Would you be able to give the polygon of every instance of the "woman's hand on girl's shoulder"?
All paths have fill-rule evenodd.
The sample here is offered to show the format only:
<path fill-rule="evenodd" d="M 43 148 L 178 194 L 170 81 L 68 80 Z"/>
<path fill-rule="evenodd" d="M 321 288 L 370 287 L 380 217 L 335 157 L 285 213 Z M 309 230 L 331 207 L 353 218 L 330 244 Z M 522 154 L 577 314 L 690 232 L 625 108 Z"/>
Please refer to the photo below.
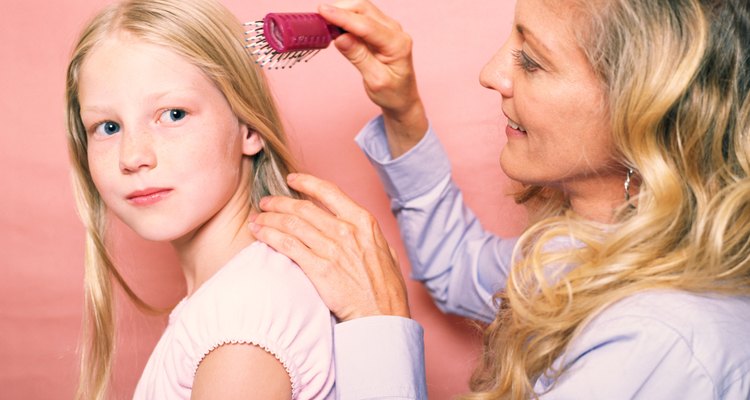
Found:
<path fill-rule="evenodd" d="M 261 205 L 263 212 L 251 218 L 250 229 L 257 238 L 295 261 L 311 280 L 324 302 L 340 321 L 375 315 L 390 315 L 410 317 L 405 284 L 394 252 L 385 239 L 377 222 L 372 215 L 357 204 L 332 183 L 304 174 L 291 174 L 288 179 L 289 186 L 308 196 L 312 200 L 300 200 L 283 197 L 268 197 L 262 200 Z M 313 201 L 319 202 L 322 206 L 316 205 Z"/>

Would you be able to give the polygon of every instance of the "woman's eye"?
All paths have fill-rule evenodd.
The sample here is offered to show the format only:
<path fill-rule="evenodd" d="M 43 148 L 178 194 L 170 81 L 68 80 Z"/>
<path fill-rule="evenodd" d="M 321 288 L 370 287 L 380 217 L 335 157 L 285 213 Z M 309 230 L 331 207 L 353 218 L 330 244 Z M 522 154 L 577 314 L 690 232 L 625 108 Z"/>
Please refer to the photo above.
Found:
<path fill-rule="evenodd" d="M 95 132 L 100 135 L 107 136 L 111 136 L 119 132 L 121 128 L 119 124 L 115 122 L 111 121 L 105 121 L 96 126 Z"/>
<path fill-rule="evenodd" d="M 523 50 L 513 50 L 512 55 L 514 59 L 515 64 L 524 70 L 528 72 L 532 72 L 537 70 L 541 68 L 541 66 L 530 58 Z"/>
<path fill-rule="evenodd" d="M 187 114 L 186 110 L 178 109 L 170 109 L 163 112 L 160 117 L 160 122 L 176 122 L 181 120 L 185 118 Z"/>

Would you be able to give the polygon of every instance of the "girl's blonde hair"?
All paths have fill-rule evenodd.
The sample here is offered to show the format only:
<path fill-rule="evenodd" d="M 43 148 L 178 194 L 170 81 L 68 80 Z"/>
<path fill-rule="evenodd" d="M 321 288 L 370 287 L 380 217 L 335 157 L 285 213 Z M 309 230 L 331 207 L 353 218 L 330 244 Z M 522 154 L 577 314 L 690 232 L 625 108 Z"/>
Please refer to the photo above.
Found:
<path fill-rule="evenodd" d="M 80 69 L 87 57 L 103 39 L 124 32 L 139 40 L 169 49 L 182 56 L 203 71 L 223 93 L 235 114 L 262 138 L 265 148 L 253 158 L 251 207 L 258 209 L 258 201 L 265 195 L 297 196 L 286 186 L 285 177 L 295 169 L 287 146 L 283 127 L 264 77 L 245 49 L 242 26 L 228 10 L 213 0 L 130 0 L 113 5 L 103 10 L 87 25 L 75 47 L 68 69 L 66 85 L 68 145 L 74 173 L 74 186 L 78 209 L 86 229 L 84 338 L 80 380 L 77 398 L 94 399 L 105 398 L 110 375 L 114 348 L 114 318 L 111 281 L 113 277 L 132 300 L 143 309 L 150 309 L 129 287 L 115 267 L 107 251 L 106 240 L 106 208 L 92 180 L 87 160 L 87 135 L 81 120 L 78 94 Z"/>
<path fill-rule="evenodd" d="M 640 182 L 639 194 L 617 212 L 614 226 L 603 226 L 578 218 L 568 209 L 565 197 L 548 189 L 531 188 L 521 197 L 525 201 L 542 195 L 547 203 L 546 216 L 527 230 L 518 244 L 506 290 L 495 297 L 502 302 L 500 312 L 484 334 L 484 355 L 471 380 L 470 399 L 535 398 L 534 383 L 543 375 L 556 380 L 563 372 L 555 362 L 588 321 L 604 308 L 632 294 L 651 289 L 674 289 L 700 293 L 750 294 L 750 7 L 747 0 L 599 0 L 591 2 L 577 1 L 571 12 L 581 18 L 577 33 L 582 48 L 607 89 L 615 151 L 623 165 L 634 170 Z M 567 237 L 578 245 L 563 248 L 554 242 Z"/>

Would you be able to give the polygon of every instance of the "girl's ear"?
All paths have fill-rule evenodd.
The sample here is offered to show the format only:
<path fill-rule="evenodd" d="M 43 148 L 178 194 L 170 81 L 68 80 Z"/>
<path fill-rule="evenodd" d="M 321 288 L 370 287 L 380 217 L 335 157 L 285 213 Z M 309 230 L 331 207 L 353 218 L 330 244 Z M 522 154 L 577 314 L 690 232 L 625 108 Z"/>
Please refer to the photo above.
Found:
<path fill-rule="evenodd" d="M 242 124 L 241 129 L 244 138 L 243 141 L 243 154 L 249 156 L 254 156 L 263 149 L 264 145 L 263 141 L 260 135 L 246 124 Z"/>

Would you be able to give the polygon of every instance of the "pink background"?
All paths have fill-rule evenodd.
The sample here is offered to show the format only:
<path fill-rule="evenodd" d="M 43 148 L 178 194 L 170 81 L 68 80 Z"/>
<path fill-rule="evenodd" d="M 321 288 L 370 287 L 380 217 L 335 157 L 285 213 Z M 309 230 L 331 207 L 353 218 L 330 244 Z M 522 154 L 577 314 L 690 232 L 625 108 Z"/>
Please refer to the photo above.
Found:
<path fill-rule="evenodd" d="M 83 230 L 75 212 L 70 185 L 64 128 L 64 77 L 67 59 L 81 25 L 106 1 L 86 0 L 4 0 L 0 8 L 0 191 L 0 388 L 5 399 L 71 399 L 76 379 L 78 337 L 81 323 Z M 414 54 L 420 89 L 433 124 L 447 148 L 454 167 L 454 177 L 464 190 L 468 202 L 490 230 L 502 235 L 517 235 L 524 222 L 524 213 L 505 195 L 512 189 L 496 160 L 504 139 L 499 95 L 478 85 L 478 72 L 509 33 L 514 1 L 478 0 L 469 2 L 422 0 L 380 0 L 377 5 L 401 22 L 414 39 Z M 288 71 L 272 71 L 268 75 L 279 102 L 295 150 L 305 170 L 335 182 L 378 217 L 390 242 L 398 249 L 405 274 L 410 269 L 386 197 L 374 172 L 351 138 L 377 111 L 363 92 L 357 72 L 332 48 L 305 64 Z M 420 284 L 408 282 L 414 318 L 425 327 L 427 376 L 430 399 L 446 399 L 467 389 L 467 379 L 478 358 L 479 334 L 469 321 L 439 313 Z M 135 289 L 154 305 L 166 307 L 177 303 L 185 287 L 169 245 L 144 242 L 125 229 L 118 229 L 116 251 L 121 270 Z M 114 380 L 116 398 L 129 399 L 142 368 L 165 323 L 165 317 L 143 316 L 126 301 L 119 301 L 119 349 Z M 310 0 L 224 0 L 242 20 L 257 19 L 269 11 L 313 11 L 319 2 Z"/>

